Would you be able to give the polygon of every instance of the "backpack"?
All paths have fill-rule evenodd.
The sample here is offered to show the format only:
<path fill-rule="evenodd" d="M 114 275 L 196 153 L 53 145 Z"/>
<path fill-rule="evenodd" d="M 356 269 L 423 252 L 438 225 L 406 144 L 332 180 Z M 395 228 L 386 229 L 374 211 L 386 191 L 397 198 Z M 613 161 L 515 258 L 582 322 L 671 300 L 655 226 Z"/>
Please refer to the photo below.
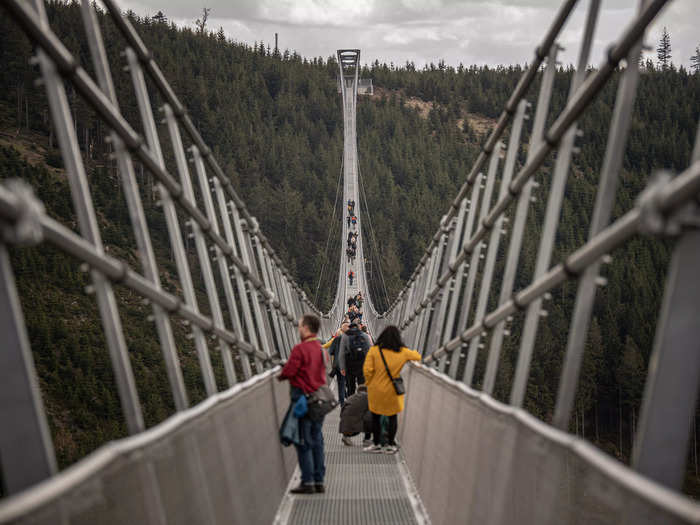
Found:
<path fill-rule="evenodd" d="M 367 342 L 363 336 L 362 332 L 358 331 L 357 332 L 349 335 L 349 348 L 346 355 L 346 361 L 351 365 L 363 364 L 367 351 L 369 348 Z"/>
<path fill-rule="evenodd" d="M 307 414 L 309 419 L 316 422 L 322 422 L 325 415 L 334 409 L 338 404 L 336 397 L 327 385 L 321 385 L 316 391 L 311 394 L 307 395 L 307 405 L 308 409 Z"/>

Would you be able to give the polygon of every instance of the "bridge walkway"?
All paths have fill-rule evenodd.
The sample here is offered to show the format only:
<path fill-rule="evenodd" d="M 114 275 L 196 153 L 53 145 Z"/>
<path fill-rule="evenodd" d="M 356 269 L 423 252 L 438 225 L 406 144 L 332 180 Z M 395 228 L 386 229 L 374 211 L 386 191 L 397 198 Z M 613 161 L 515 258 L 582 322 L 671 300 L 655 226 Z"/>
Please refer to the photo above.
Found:
<path fill-rule="evenodd" d="M 412 524 L 419 525 L 430 523 L 416 491 L 401 453 L 393 455 L 364 453 L 362 449 L 362 434 L 353 437 L 356 446 L 350 447 L 343 444 L 338 429 L 341 411 L 337 408 L 326 417 L 323 430 L 325 446 L 326 472 L 326 490 L 325 494 L 303 495 L 285 495 L 274 524 L 279 525 L 352 524 L 368 523 L 379 524 Z M 296 486 L 300 480 L 298 466 L 289 486 Z"/>

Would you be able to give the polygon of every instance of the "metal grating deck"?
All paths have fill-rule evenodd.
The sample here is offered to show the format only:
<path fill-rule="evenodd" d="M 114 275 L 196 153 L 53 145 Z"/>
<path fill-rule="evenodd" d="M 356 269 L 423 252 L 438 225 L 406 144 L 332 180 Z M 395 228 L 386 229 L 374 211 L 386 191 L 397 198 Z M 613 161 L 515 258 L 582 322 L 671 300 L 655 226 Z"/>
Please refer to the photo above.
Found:
<path fill-rule="evenodd" d="M 299 525 L 324 524 L 425 524 L 429 523 L 400 455 L 371 454 L 362 452 L 362 435 L 354 436 L 355 447 L 349 447 L 342 444 L 338 430 L 340 409 L 336 409 L 325 418 L 324 431 L 326 467 L 326 494 L 294 496 L 287 494 L 282 503 L 275 523 Z M 289 487 L 299 484 L 298 467 Z"/>

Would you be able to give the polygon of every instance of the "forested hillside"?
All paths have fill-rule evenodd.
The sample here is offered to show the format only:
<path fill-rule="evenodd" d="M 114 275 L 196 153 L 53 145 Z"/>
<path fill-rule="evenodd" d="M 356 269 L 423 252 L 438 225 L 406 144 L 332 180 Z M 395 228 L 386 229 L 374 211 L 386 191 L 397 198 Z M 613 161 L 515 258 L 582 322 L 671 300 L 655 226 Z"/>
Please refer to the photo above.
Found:
<path fill-rule="evenodd" d="M 328 264 L 316 298 L 320 308 L 328 307 L 333 299 L 340 240 L 336 238 L 326 247 L 342 156 L 342 109 L 336 87 L 336 59 L 304 58 L 288 50 L 278 53 L 261 44 L 252 48 L 226 39 L 222 31 L 210 33 L 175 27 L 163 15 L 150 19 L 130 18 L 223 167 L 270 241 L 310 297 L 315 296 L 322 263 Z M 450 68 L 441 63 L 417 70 L 411 63 L 399 68 L 374 62 L 363 69 L 362 77 L 372 78 L 378 94 L 359 98 L 357 135 L 362 181 L 378 245 L 364 245 L 373 260 L 372 294 L 379 306 L 388 304 L 375 270 L 381 266 L 390 302 L 408 279 L 475 159 L 492 119 L 497 117 L 523 70 L 519 66 Z M 13 249 L 13 259 L 60 464 L 68 465 L 100 444 L 125 433 L 93 299 L 82 292 L 87 281 L 75 262 L 52 249 Z M 670 245 L 638 239 L 616 254 L 605 272 L 610 284 L 599 292 L 573 428 L 623 460 L 628 458 L 654 330 Z M 73 211 L 61 161 L 50 126 L 43 88 L 33 85 L 38 73 L 29 64 L 31 46 L 4 15 L 0 20 L 0 177 L 22 176 L 31 182 L 53 216 L 74 227 Z M 642 75 L 616 209 L 617 216 L 629 208 L 655 168 L 681 169 L 687 165 L 699 116 L 700 76 L 672 68 L 661 71 L 648 64 Z M 125 204 L 103 125 L 68 87 L 78 135 L 100 215 L 100 226 L 109 249 L 137 266 Z M 580 152 L 574 159 L 554 261 L 585 240 L 617 84 L 617 75 L 581 122 Z M 144 317 L 145 307 L 123 290 L 118 290 L 122 314 L 128 321 L 127 337 L 149 426 L 173 412 L 157 344 Z M 556 293 L 540 332 L 526 406 L 544 420 L 550 418 L 576 285 L 568 285 Z M 106 17 L 100 17 L 122 111 L 136 129 L 141 128 L 116 29 Z M 78 4 L 49 3 L 51 27 L 92 72 Z M 175 275 L 160 214 L 149 192 L 150 176 L 139 171 L 159 264 L 171 275 Z M 191 400 L 200 400 L 204 392 L 184 326 L 175 328 Z M 504 398 L 514 365 L 518 340 L 507 339 L 496 396 Z M 572 70 L 563 67 L 556 76 L 551 118 L 564 108 Z M 524 242 L 523 265 L 515 287 L 524 285 L 531 278 L 537 239 L 530 232 Z M 552 158 L 538 176 L 541 185 L 530 221 L 541 225 Z M 215 362 L 220 387 L 224 384 L 220 363 Z M 527 97 L 534 102 L 537 82 Z"/>

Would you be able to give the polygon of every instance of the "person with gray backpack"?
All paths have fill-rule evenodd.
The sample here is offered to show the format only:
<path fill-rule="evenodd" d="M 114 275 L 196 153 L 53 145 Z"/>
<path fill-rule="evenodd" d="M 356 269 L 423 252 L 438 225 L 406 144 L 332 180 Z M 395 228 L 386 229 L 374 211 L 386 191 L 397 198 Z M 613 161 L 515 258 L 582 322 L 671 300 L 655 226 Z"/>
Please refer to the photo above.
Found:
<path fill-rule="evenodd" d="M 371 344 L 371 340 L 368 335 L 362 332 L 356 323 L 351 322 L 349 329 L 342 336 L 339 351 L 339 367 L 341 373 L 345 378 L 347 396 L 351 396 L 355 393 L 357 385 L 364 383 L 363 369 L 364 361 Z"/>

